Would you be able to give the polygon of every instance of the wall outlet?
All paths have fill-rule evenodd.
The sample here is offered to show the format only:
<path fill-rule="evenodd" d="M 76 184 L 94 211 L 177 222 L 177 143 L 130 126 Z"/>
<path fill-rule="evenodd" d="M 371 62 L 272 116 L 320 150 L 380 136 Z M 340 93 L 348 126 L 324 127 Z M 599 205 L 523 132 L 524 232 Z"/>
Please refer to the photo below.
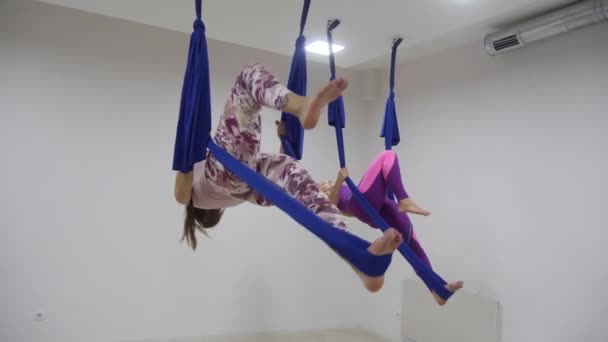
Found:
<path fill-rule="evenodd" d="M 45 320 L 46 316 L 45 312 L 39 310 L 34 313 L 33 320 L 36 321 L 40 322 Z"/>

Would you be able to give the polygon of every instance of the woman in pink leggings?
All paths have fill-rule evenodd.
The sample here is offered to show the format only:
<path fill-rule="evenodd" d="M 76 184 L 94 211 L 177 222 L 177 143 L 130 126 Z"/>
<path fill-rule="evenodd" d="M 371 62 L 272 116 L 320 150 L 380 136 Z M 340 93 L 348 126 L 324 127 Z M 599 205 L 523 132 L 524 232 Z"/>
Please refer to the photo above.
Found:
<path fill-rule="evenodd" d="M 361 192 L 368 201 L 379 213 L 389 226 L 398 230 L 402 235 L 404 240 L 423 263 L 431 267 L 430 261 L 419 242 L 407 213 L 417 214 L 427 216 L 431 214 L 424 210 L 411 199 L 406 191 L 402 181 L 400 168 L 397 156 L 393 151 L 384 151 L 373 161 L 364 175 L 358 187 Z M 320 188 L 329 196 L 331 202 L 335 204 L 346 216 L 353 216 L 372 227 L 378 228 L 373 221 L 358 204 L 351 191 L 344 183 L 345 178 L 349 176 L 347 169 L 341 169 L 335 182 L 329 181 L 320 184 Z M 446 285 L 448 289 L 453 292 L 459 290 L 463 285 L 462 281 Z M 398 203 L 388 197 L 389 190 L 393 192 L 398 201 Z M 439 304 L 445 304 L 445 300 L 440 299 L 433 291 L 433 295 Z"/>

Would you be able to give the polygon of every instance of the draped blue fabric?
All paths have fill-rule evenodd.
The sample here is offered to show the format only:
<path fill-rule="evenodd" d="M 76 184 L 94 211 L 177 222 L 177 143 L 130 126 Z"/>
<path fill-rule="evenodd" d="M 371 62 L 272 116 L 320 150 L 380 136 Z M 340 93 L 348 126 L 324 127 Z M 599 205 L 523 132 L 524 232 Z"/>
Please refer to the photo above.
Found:
<path fill-rule="evenodd" d="M 401 44 L 402 40 L 401 38 L 394 40 L 392 48 L 390 71 L 390 79 L 389 94 L 386 102 L 384 118 L 380 136 L 385 138 L 385 150 L 391 150 L 393 146 L 399 145 L 400 137 L 396 112 L 394 88 L 395 78 L 395 72 L 396 54 L 398 46 Z"/>
<path fill-rule="evenodd" d="M 415 270 L 424 283 L 440 297 L 446 300 L 453 294 L 445 288 L 446 282 L 430 268 L 420 260 L 405 242 L 399 247 L 399 251 Z M 340 97 L 336 100 L 328 105 L 329 124 L 335 127 L 340 167 L 342 168 L 346 167 L 345 156 L 345 150 L 342 131 L 345 126 L 345 114 L 343 98 Z M 373 221 L 383 232 L 390 228 L 389 226 L 376 210 L 371 206 L 352 179 L 346 178 L 346 182 L 358 204 Z M 327 27 L 327 38 L 330 49 L 329 59 L 330 69 L 330 79 L 336 79 L 335 60 L 332 47 L 333 43 L 333 30 L 340 25 L 340 20 L 329 20 Z M 395 139 L 394 131 L 388 130 L 392 137 L 391 142 Z M 393 78 L 390 85 L 394 84 Z M 396 117 L 394 122 L 396 127 Z"/>
<path fill-rule="evenodd" d="M 307 86 L 307 72 L 306 53 L 305 48 L 306 40 L 303 34 L 310 5 L 310 0 L 305 0 L 300 22 L 300 32 L 295 44 L 295 49 L 290 70 L 287 88 L 294 93 L 302 96 L 306 96 Z M 286 135 L 281 137 L 281 141 L 285 153 L 296 159 L 301 160 L 303 155 L 303 151 L 304 131 L 299 119 L 291 114 L 283 112 L 280 119 L 285 123 L 286 131 Z"/>
<path fill-rule="evenodd" d="M 395 69 L 397 49 L 404 39 L 400 38 L 397 38 L 393 40 L 390 67 L 390 75 L 389 94 L 386 102 L 385 111 L 380 137 L 384 137 L 385 149 L 387 150 L 391 150 L 393 145 L 394 146 L 398 145 L 400 141 L 400 137 L 396 112 L 396 107 L 394 99 L 395 97 L 394 91 L 395 77 Z M 397 199 L 389 188 L 387 195 L 390 199 L 395 200 Z"/>
<path fill-rule="evenodd" d="M 208 55 L 205 34 L 205 28 L 201 19 L 201 0 L 195 0 L 197 18 L 194 23 L 194 30 L 191 40 L 183 86 L 174 155 L 173 169 L 185 173 L 190 171 L 197 162 L 204 160 L 208 149 L 225 167 L 246 182 L 255 190 L 298 222 L 323 241 L 352 265 L 365 274 L 373 277 L 383 275 L 391 263 L 392 255 L 375 256 L 368 252 L 369 242 L 338 228 L 331 226 L 268 180 L 238 160 L 218 146 L 210 137 L 211 113 L 211 105 Z"/>
<path fill-rule="evenodd" d="M 201 19 L 201 1 L 197 0 L 195 4 L 196 10 L 196 18 L 193 25 L 194 29 L 190 39 L 190 46 L 181 97 L 177 130 L 174 148 L 173 170 L 187 173 L 192 170 L 194 164 L 206 158 L 207 143 L 210 137 L 211 125 L 211 110 L 210 93 L 209 66 L 204 23 Z"/>
<path fill-rule="evenodd" d="M 347 232 L 332 226 L 313 213 L 288 194 L 283 191 L 270 181 L 236 159 L 210 140 L 209 145 L 210 152 L 227 168 L 248 184 L 255 190 L 263 195 L 265 199 L 286 213 L 293 219 L 322 240 L 335 251 L 363 273 L 373 277 L 383 275 L 391 262 L 392 255 L 375 256 L 368 252 L 369 242 Z"/>

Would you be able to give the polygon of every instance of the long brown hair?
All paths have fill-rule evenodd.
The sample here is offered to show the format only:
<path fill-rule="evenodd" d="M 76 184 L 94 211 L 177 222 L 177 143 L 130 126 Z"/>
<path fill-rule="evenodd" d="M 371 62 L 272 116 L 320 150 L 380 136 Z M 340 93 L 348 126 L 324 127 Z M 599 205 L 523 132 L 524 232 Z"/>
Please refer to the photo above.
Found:
<path fill-rule="evenodd" d="M 183 234 L 181 241 L 186 240 L 188 245 L 194 250 L 197 248 L 197 239 L 195 233 L 197 229 L 206 236 L 206 229 L 216 226 L 220 220 L 224 212 L 224 209 L 202 209 L 194 207 L 191 200 L 188 205 L 186 205 Z"/>

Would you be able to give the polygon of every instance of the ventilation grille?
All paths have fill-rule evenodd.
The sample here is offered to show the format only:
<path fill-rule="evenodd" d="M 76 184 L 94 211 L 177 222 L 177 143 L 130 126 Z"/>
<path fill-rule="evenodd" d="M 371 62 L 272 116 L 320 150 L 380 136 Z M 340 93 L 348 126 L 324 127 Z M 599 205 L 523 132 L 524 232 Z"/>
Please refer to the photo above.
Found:
<path fill-rule="evenodd" d="M 608 0 L 583 0 L 578 1 L 574 4 L 518 24 L 502 31 L 486 35 L 484 39 L 484 46 L 489 55 L 493 55 L 523 47 L 538 41 L 559 35 L 569 31 L 599 23 L 599 22 L 608 20 Z"/>
<path fill-rule="evenodd" d="M 497 40 L 493 42 L 493 46 L 496 51 L 500 51 L 515 46 L 520 45 L 519 39 L 515 33 L 514 35 L 508 36 L 504 38 Z"/>

